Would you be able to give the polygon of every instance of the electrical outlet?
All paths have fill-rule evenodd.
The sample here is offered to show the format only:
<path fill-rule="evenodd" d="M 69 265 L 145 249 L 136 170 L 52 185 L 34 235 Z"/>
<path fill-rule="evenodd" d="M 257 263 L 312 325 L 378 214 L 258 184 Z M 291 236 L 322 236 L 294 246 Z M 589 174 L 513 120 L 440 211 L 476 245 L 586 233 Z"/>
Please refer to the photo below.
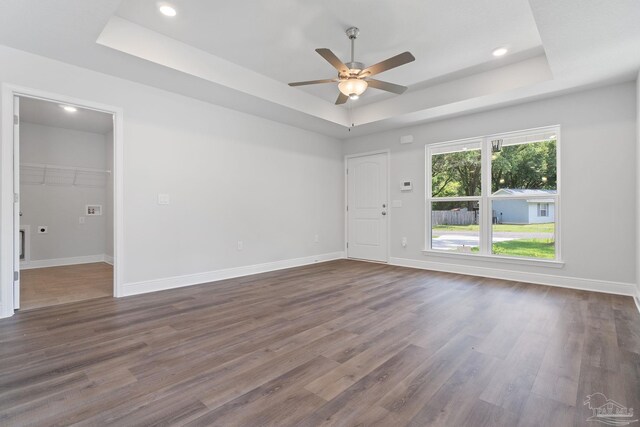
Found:
<path fill-rule="evenodd" d="M 314 237 L 314 242 L 317 243 L 319 242 L 319 236 L 317 233 Z"/>
<path fill-rule="evenodd" d="M 37 229 L 37 233 L 40 234 L 47 234 L 48 232 L 48 226 L 38 226 Z"/>
<path fill-rule="evenodd" d="M 238 241 L 237 244 L 237 249 L 238 251 L 242 251 L 243 249 L 243 241 Z"/>
<path fill-rule="evenodd" d="M 407 245 L 407 237 L 403 237 L 402 240 L 402 247 L 406 247 Z"/>
<path fill-rule="evenodd" d="M 80 216 L 79 219 L 79 224 L 85 224 L 86 217 L 82 216 Z"/>

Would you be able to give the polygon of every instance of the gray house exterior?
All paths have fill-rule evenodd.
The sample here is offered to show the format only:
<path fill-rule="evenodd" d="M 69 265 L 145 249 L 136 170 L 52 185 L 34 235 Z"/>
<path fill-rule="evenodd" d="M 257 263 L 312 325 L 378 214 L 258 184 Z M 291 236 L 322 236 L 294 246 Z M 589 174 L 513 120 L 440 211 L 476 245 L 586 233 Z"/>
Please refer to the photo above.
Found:
<path fill-rule="evenodd" d="M 493 223 L 516 224 L 527 224 L 550 223 L 555 221 L 555 199 L 551 197 L 549 198 L 524 199 L 494 200 L 492 205 L 493 219 Z M 495 195 L 509 195 L 525 197 L 528 196 L 541 196 L 545 195 L 552 196 L 556 194 L 556 190 L 507 189 L 501 189 L 492 194 Z"/>

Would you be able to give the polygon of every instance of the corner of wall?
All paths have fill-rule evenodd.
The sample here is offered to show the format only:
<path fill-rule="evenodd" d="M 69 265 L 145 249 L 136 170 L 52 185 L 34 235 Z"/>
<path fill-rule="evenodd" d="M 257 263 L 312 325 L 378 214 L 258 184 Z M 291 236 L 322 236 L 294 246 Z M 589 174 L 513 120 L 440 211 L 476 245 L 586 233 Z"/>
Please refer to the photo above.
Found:
<path fill-rule="evenodd" d="M 640 212 L 640 69 L 636 81 L 636 130 L 637 134 L 636 141 L 636 280 L 637 294 L 635 299 L 639 312 L 640 310 L 640 215 L 637 214 Z"/>

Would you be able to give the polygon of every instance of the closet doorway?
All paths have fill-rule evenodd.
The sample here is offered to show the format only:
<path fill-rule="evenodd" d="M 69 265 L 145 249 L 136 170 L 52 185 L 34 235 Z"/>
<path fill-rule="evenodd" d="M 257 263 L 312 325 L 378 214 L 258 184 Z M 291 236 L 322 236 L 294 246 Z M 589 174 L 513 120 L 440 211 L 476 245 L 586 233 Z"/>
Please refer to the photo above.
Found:
<path fill-rule="evenodd" d="M 16 200 L 19 225 L 16 244 L 19 269 L 15 290 L 20 309 L 25 310 L 89 299 L 113 296 L 114 284 L 114 181 L 113 176 L 114 144 L 114 118 L 112 114 L 63 103 L 17 95 L 14 100 L 14 112 L 18 112 L 14 125 L 15 150 L 14 154 L 18 195 Z"/>

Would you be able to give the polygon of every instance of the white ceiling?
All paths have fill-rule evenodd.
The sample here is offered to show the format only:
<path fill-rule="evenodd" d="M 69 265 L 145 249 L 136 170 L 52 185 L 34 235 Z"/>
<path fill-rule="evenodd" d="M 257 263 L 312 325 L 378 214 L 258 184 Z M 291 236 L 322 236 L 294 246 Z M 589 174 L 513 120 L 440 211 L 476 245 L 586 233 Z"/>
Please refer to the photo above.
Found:
<path fill-rule="evenodd" d="M 157 12 L 155 0 L 127 0 L 122 3 L 117 13 L 122 18 L 284 83 L 336 77 L 336 71 L 313 50 L 322 47 L 329 48 L 346 63 L 350 57 L 350 43 L 344 31 L 352 25 L 362 30 L 356 42 L 356 60 L 370 65 L 405 51 L 411 51 L 416 58 L 415 62 L 384 73 L 378 78 L 404 85 L 411 85 L 493 60 L 492 51 L 497 47 L 508 46 L 512 54 L 540 47 L 541 41 L 527 0 L 350 0 L 328 0 L 316 1 L 282 0 L 276 1 L 250 0 L 230 2 L 213 2 L 209 0 L 174 0 L 172 4 L 178 12 L 178 17 L 171 19 Z M 338 92 L 336 84 L 297 88 L 334 103 Z M 366 91 L 366 97 L 384 93 L 376 90 Z"/>
<path fill-rule="evenodd" d="M 60 104 L 44 100 L 25 97 L 20 97 L 20 121 L 25 122 L 54 127 L 76 130 L 101 134 L 105 134 L 112 130 L 113 124 L 113 119 L 111 114 L 78 107 L 76 112 L 68 112 L 63 109 Z"/>
<path fill-rule="evenodd" d="M 264 117 L 341 138 L 499 106 L 609 82 L 631 80 L 640 67 L 640 1 L 561 0 L 354 0 L 213 2 L 204 0 L 172 0 L 179 14 L 173 19 L 158 14 L 156 0 L 123 0 L 44 2 L 37 0 L 0 0 L 0 44 L 6 45 Z M 362 30 L 356 46 L 356 60 L 370 64 L 410 49 L 417 61 L 380 75 L 380 79 L 411 86 L 403 96 L 382 94 L 371 88 L 361 100 L 342 106 L 333 105 L 337 92 L 335 86 L 292 88 L 286 82 L 333 77 L 334 71 L 313 49 L 326 46 L 346 61 L 350 46 L 343 31 L 353 24 Z M 508 45 L 510 53 L 499 60 L 490 56 L 493 48 Z M 348 134 L 347 127 L 353 122 L 357 126 Z"/>

